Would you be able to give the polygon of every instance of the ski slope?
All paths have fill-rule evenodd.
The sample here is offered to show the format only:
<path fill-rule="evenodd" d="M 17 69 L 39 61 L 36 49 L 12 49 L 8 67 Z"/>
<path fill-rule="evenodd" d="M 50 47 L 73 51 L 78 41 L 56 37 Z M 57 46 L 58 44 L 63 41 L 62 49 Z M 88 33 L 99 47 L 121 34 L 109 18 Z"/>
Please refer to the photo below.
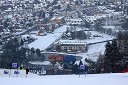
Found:
<path fill-rule="evenodd" d="M 33 48 L 32 47 L 36 49 L 39 48 L 37 49 L 44 50 L 55 41 L 66 31 L 67 25 L 64 25 L 56 29 L 53 33 L 49 34 L 48 34 L 45 36 L 38 36 L 34 35 L 36 36 L 30 35 L 32 36 L 36 38 L 38 39 L 28 45 L 29 48 Z"/>
<path fill-rule="evenodd" d="M 0 85 L 128 85 L 128 73 L 117 73 L 113 74 L 112 73 L 108 74 L 87 74 L 85 78 L 85 75 L 80 75 L 80 78 L 79 75 L 51 75 L 39 76 L 35 74 L 28 74 L 28 76 L 26 79 L 25 74 L 21 76 L 21 75 L 17 77 L 15 76 L 6 76 L 3 74 L 0 75 Z"/>

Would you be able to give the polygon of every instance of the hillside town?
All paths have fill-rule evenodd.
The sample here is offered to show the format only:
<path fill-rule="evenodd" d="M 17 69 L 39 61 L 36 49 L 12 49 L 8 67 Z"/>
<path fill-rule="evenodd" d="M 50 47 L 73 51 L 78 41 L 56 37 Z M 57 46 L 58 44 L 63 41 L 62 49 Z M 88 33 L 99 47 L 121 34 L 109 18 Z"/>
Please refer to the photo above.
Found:
<path fill-rule="evenodd" d="M 45 74 L 49 75 L 58 74 L 79 74 L 79 67 L 82 65 L 89 67 L 87 72 L 92 74 L 97 73 L 115 73 L 128 71 L 128 12 L 128 0 L 0 0 L 0 68 L 4 68 L 8 69 L 15 68 L 22 69 L 29 68 L 30 72 L 41 75 Z M 18 65 L 15 67 L 11 67 L 12 63 L 16 63 Z M 81 72 L 84 72 L 83 68 Z"/>

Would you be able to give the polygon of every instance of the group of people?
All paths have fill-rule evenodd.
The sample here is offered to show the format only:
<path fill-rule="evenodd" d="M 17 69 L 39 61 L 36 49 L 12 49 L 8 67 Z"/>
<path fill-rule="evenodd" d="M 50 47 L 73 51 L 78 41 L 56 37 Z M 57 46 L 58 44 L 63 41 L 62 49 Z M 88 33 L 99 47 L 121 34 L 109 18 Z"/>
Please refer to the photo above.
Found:
<path fill-rule="evenodd" d="M 28 66 L 26 69 L 24 67 L 20 67 L 20 70 L 26 70 L 26 74 L 28 74 L 29 70 Z"/>

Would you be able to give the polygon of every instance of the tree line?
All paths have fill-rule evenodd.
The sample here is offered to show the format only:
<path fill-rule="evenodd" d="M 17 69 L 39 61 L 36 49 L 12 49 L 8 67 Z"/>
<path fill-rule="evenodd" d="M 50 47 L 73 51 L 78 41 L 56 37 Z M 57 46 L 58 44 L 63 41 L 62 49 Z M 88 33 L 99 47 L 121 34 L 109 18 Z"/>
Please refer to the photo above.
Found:
<path fill-rule="evenodd" d="M 31 60 L 38 60 L 43 61 L 45 58 L 45 56 L 41 54 L 41 53 L 40 49 L 38 49 L 30 48 L 32 49 L 24 47 L 24 42 L 22 38 L 21 40 L 17 38 L 12 38 L 14 39 L 11 39 L 4 43 L 4 45 L 1 50 L 0 53 L 0 68 L 11 68 L 11 63 L 18 63 L 19 66 L 23 65 L 27 66 L 28 62 Z"/>
<path fill-rule="evenodd" d="M 119 32 L 117 36 L 117 39 L 115 39 L 111 41 L 109 41 L 106 43 L 104 55 L 100 55 L 96 63 L 92 66 L 91 65 L 91 69 L 90 73 L 112 73 L 110 72 L 115 73 L 120 72 L 124 70 L 125 69 L 127 69 L 128 65 L 128 32 L 124 31 L 126 32 Z"/>

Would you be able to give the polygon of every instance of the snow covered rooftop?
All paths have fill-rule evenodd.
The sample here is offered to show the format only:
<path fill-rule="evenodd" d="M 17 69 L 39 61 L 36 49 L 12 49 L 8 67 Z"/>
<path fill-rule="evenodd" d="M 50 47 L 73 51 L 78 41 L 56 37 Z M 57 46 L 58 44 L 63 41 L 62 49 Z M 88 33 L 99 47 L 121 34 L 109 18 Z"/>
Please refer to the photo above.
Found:
<path fill-rule="evenodd" d="M 57 17 L 57 19 L 61 19 L 65 17 L 63 16 L 59 16 L 61 17 Z"/>
<path fill-rule="evenodd" d="M 51 20 L 60 19 L 64 18 L 64 16 L 58 16 L 60 17 L 56 16 L 53 16 L 55 17 L 51 18 Z"/>
<path fill-rule="evenodd" d="M 86 46 L 86 42 L 77 40 L 60 40 L 59 43 L 62 44 L 85 44 Z"/>
<path fill-rule="evenodd" d="M 51 62 L 49 61 L 29 61 L 28 63 L 35 65 L 51 65 Z"/>

